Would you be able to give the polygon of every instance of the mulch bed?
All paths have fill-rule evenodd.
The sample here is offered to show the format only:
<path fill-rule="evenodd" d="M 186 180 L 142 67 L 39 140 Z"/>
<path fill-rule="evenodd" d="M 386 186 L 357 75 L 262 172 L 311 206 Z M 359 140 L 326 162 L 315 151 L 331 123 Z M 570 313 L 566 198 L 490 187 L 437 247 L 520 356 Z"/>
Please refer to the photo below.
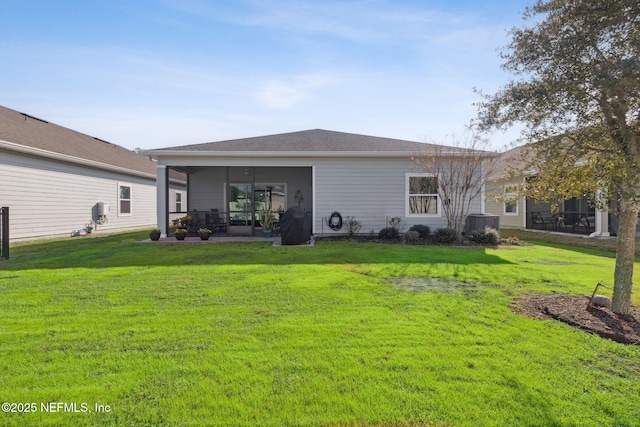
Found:
<path fill-rule="evenodd" d="M 536 319 L 550 319 L 557 320 L 587 332 L 596 334 L 607 339 L 626 344 L 640 345 L 640 307 L 632 306 L 630 314 L 625 316 L 619 315 L 604 307 L 596 307 L 590 306 L 587 310 L 588 297 L 582 297 L 563 295 L 529 295 L 515 301 L 512 305 L 512 309 L 515 313 Z"/>

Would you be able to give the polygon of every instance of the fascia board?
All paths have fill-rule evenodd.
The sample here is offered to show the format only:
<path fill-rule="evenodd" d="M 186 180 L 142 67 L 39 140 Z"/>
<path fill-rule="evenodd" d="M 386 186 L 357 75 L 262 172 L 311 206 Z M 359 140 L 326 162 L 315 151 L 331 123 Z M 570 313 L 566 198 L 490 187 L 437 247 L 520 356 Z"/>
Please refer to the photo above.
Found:
<path fill-rule="evenodd" d="M 187 157 L 204 157 L 227 158 L 293 158 L 407 158 L 423 156 L 425 152 L 382 151 L 283 151 L 279 152 L 273 151 L 186 151 L 164 150 L 145 150 L 140 153 L 154 158 Z M 452 151 L 453 152 L 440 152 L 438 156 L 452 156 L 456 157 L 464 155 L 460 153 Z M 481 157 L 494 157 L 493 153 L 481 154 Z"/>

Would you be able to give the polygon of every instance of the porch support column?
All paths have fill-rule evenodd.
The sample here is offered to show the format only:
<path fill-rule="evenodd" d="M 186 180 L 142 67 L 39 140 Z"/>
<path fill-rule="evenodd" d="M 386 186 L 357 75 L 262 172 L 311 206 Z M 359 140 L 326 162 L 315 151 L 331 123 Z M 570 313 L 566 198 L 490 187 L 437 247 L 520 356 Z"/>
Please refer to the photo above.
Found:
<path fill-rule="evenodd" d="M 169 189 L 169 175 L 167 165 L 157 165 L 157 177 L 156 181 L 157 191 L 157 226 L 161 231 L 161 237 L 167 237 L 169 217 L 168 213 Z"/>
<path fill-rule="evenodd" d="M 606 237 L 610 236 L 609 229 L 608 211 L 597 208 L 595 210 L 595 227 L 594 232 L 590 235 L 591 237 L 598 236 Z M 599 189 L 596 193 L 596 199 L 602 204 L 602 193 Z"/>

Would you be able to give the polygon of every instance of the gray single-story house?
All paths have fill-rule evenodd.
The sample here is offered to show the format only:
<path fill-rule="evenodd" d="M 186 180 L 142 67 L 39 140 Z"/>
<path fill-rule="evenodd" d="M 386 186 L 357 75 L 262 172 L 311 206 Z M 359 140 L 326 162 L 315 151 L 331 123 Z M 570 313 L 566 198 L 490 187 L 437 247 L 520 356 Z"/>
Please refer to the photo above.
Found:
<path fill-rule="evenodd" d="M 486 194 L 486 207 L 487 213 L 499 215 L 501 228 L 524 229 L 532 229 L 585 234 L 595 237 L 606 237 L 617 232 L 617 217 L 609 212 L 589 205 L 587 197 L 556 200 L 557 212 L 553 211 L 550 203 L 538 201 L 521 195 L 518 189 L 526 186 L 527 180 L 535 177 L 538 172 L 534 169 L 527 169 L 526 146 L 519 146 L 504 152 L 500 157 L 495 173 L 488 180 Z"/>
<path fill-rule="evenodd" d="M 353 217 L 362 224 L 361 234 L 375 233 L 388 226 L 391 218 L 401 218 L 407 228 L 415 224 L 424 224 L 434 229 L 447 227 L 447 221 L 442 209 L 443 202 L 437 194 L 438 178 L 433 170 L 423 168 L 414 161 L 415 156 L 423 156 L 430 146 L 424 143 L 316 129 L 282 134 L 148 150 L 143 152 L 157 161 L 158 173 L 158 226 L 165 235 L 170 229 L 170 220 L 176 217 L 171 208 L 168 180 L 169 171 L 174 170 L 188 174 L 188 211 L 198 215 L 202 224 L 211 221 L 211 213 L 215 212 L 225 224 L 226 232 L 232 235 L 253 235 L 260 232 L 258 212 L 266 207 L 281 213 L 292 207 L 299 207 L 305 210 L 313 235 L 344 235 L 345 227 L 338 228 L 335 213 L 339 213 L 342 218 Z M 484 196 L 473 200 L 470 212 L 484 213 Z M 453 147 L 440 153 L 453 157 L 460 156 L 465 150 Z"/>
<path fill-rule="evenodd" d="M 9 206 L 10 218 L 10 239 L 14 241 L 39 238 L 84 234 L 90 226 L 94 232 L 119 231 L 156 226 L 156 164 L 149 158 L 119 146 L 14 110 L 0 106 L 0 206 Z M 181 210 L 181 205 L 186 206 L 186 177 L 174 171 L 169 178 L 169 203 Z"/>

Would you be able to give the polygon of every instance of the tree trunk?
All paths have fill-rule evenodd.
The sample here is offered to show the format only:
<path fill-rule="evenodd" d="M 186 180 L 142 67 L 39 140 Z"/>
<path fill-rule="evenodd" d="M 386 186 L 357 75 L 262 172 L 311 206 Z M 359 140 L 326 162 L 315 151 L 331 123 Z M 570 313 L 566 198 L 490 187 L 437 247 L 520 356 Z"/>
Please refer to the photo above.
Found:
<path fill-rule="evenodd" d="M 617 239 L 617 248 L 614 278 L 614 286 L 612 302 L 612 312 L 619 314 L 627 314 L 630 312 L 631 294 L 633 283 L 633 272 L 635 257 L 635 233 L 639 210 L 637 205 L 627 202 L 623 202 L 621 206 Z"/>

